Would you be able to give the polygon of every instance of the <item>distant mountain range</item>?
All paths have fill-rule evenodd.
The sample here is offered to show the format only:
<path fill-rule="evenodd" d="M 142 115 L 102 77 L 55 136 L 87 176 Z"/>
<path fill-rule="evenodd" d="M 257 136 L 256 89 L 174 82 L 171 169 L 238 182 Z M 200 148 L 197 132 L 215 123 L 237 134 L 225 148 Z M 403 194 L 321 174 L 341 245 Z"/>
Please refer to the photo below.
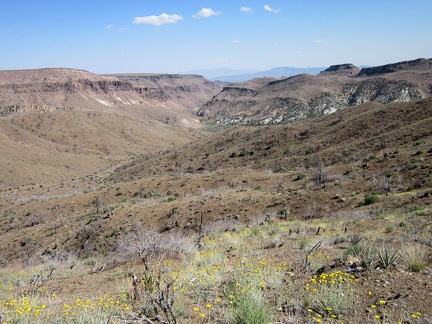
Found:
<path fill-rule="evenodd" d="M 289 77 L 300 74 L 305 73 L 315 75 L 326 69 L 328 67 L 309 67 L 305 68 L 287 67 L 277 67 L 272 69 L 263 71 L 251 70 L 243 70 L 227 69 L 223 68 L 219 69 L 199 70 L 184 72 L 182 73 L 193 74 L 199 74 L 210 80 L 215 81 L 221 81 L 233 83 L 242 82 L 250 80 L 256 78 L 269 77 L 274 78 Z"/>
<path fill-rule="evenodd" d="M 230 77 L 240 75 L 247 75 L 260 72 L 259 70 L 251 70 L 253 69 L 245 70 L 236 69 L 222 68 L 219 68 L 215 69 L 210 69 L 194 70 L 179 72 L 181 74 L 196 74 L 201 75 L 207 79 L 210 80 L 220 80 L 222 78 L 226 77 Z"/>
<path fill-rule="evenodd" d="M 219 81 L 233 83 L 243 82 L 251 80 L 255 78 L 261 78 L 265 77 L 274 78 L 286 78 L 300 74 L 307 73 L 307 74 L 316 75 L 328 68 L 326 67 L 308 67 L 304 68 L 290 67 L 277 67 L 269 70 L 262 71 L 256 70 L 241 70 L 225 68 L 214 69 L 196 70 L 181 72 L 181 74 L 197 74 L 201 75 L 207 79 L 214 81 Z M 367 68 L 367 65 L 360 65 L 359 68 Z"/>

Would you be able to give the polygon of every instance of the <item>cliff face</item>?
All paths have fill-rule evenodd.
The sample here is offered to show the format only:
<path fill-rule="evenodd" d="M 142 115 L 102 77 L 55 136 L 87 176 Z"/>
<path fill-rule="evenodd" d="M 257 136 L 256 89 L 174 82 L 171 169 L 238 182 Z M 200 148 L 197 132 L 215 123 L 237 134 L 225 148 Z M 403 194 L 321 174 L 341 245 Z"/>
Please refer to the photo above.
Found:
<path fill-rule="evenodd" d="M 0 71 L 0 115 L 7 115 L 13 113 L 40 111 L 74 110 L 114 112 L 129 115 L 146 115 L 165 122 L 167 118 L 173 121 L 177 120 L 192 119 L 199 107 L 209 100 L 220 91 L 222 87 L 197 75 L 169 75 L 165 74 L 139 75 L 96 75 L 86 71 L 67 69 L 42 69 L 38 70 Z"/>
<path fill-rule="evenodd" d="M 228 125 L 257 125 L 282 124 L 330 113 L 350 106 L 354 106 L 367 102 L 379 102 L 383 103 L 415 101 L 432 96 L 432 60 L 420 59 L 413 61 L 403 62 L 374 68 L 360 69 L 351 64 L 334 65 L 315 76 L 304 74 L 289 78 L 269 81 L 254 88 L 241 84 L 225 87 L 222 92 L 201 107 L 198 112 L 207 122 Z"/>

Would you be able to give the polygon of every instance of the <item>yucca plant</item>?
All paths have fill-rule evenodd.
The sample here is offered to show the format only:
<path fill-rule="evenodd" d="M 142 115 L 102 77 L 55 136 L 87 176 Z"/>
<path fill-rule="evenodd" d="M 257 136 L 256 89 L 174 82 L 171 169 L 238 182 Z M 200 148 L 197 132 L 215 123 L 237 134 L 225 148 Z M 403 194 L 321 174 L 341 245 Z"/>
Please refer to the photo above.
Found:
<path fill-rule="evenodd" d="M 361 252 L 359 256 L 361 261 L 361 265 L 367 270 L 370 271 L 374 269 L 376 265 L 377 261 L 376 256 L 376 250 L 372 247 L 365 247 Z"/>
<path fill-rule="evenodd" d="M 386 269 L 394 265 L 396 261 L 398 253 L 398 250 L 392 251 L 390 251 L 387 247 L 383 247 L 385 248 L 378 249 L 377 253 L 380 265 L 381 266 L 385 269 Z"/>

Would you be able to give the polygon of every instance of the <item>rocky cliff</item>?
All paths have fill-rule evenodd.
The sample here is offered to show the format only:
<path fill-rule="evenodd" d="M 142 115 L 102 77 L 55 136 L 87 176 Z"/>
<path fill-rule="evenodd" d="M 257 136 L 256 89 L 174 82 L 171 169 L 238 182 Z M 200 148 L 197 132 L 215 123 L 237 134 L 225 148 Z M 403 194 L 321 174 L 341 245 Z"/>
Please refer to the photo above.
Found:
<path fill-rule="evenodd" d="M 37 70 L 0 71 L 0 115 L 23 112 L 69 110 L 100 111 L 125 114 L 136 117 L 142 115 L 148 116 L 164 122 L 168 119 L 172 121 L 181 120 L 191 123 L 199 107 L 209 100 L 221 90 L 221 86 L 198 75 L 139 74 L 121 75 L 97 75 L 86 71 L 69 69 L 39 69 Z"/>
<path fill-rule="evenodd" d="M 432 59 L 418 59 L 418 60 L 403 62 L 377 67 L 361 69 L 351 64 L 334 65 L 315 76 L 307 74 L 303 74 L 283 79 L 263 80 L 253 83 L 239 83 L 224 87 L 221 93 L 201 107 L 198 113 L 206 122 L 227 125 L 257 125 L 282 124 L 330 113 L 350 106 L 354 106 L 367 102 L 379 102 L 383 103 L 416 101 L 432 95 Z"/>

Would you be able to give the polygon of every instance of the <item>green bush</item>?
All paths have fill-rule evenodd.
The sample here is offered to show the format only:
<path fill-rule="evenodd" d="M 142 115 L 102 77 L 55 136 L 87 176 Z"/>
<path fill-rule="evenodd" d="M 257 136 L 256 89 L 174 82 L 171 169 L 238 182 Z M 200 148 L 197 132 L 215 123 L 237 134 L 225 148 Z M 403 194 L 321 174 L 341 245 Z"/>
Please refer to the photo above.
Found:
<path fill-rule="evenodd" d="M 379 201 L 379 196 L 375 193 L 369 193 L 371 194 L 367 194 L 364 199 L 364 205 L 370 205 L 375 203 Z"/>
<path fill-rule="evenodd" d="M 295 177 L 294 181 L 298 181 L 303 179 L 307 176 L 303 173 L 299 173 L 301 174 L 298 174 L 296 178 Z"/>
<path fill-rule="evenodd" d="M 298 245 L 299 249 L 303 250 L 307 245 L 309 242 L 309 240 L 307 238 L 303 237 L 298 240 Z"/>

